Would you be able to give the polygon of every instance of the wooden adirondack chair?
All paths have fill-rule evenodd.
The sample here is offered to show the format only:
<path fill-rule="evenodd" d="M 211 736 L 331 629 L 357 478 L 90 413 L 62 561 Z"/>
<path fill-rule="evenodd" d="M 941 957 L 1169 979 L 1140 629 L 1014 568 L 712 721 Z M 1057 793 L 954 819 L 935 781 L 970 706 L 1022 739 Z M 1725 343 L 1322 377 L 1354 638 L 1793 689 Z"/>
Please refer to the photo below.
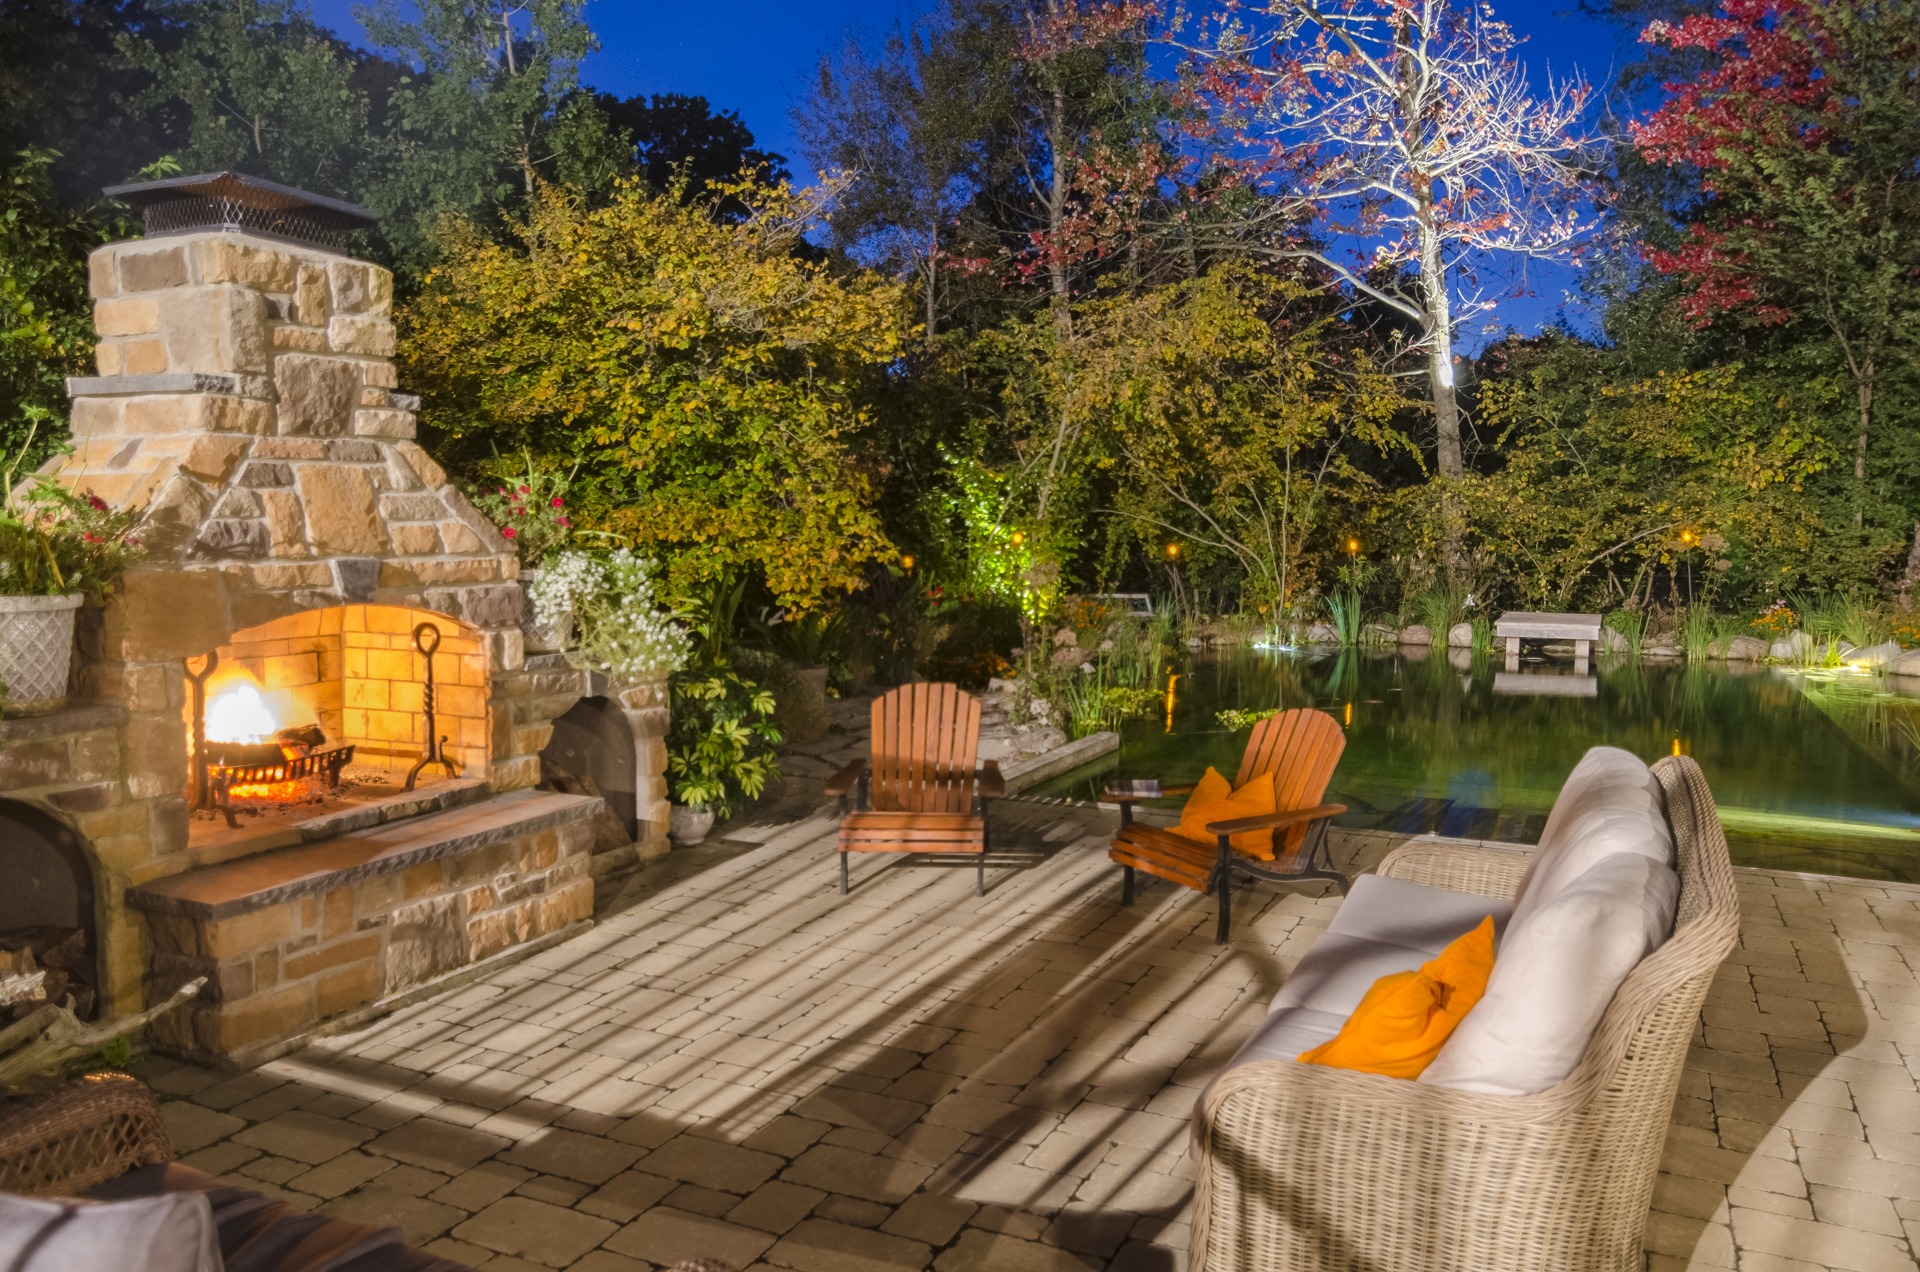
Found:
<path fill-rule="evenodd" d="M 828 781 L 824 792 L 840 798 L 840 894 L 847 894 L 849 852 L 969 853 L 978 856 L 976 893 L 983 896 L 988 830 L 986 800 L 1005 795 L 1004 783 L 995 761 L 977 762 L 980 702 L 951 683 L 917 683 L 894 689 L 876 699 L 871 708 L 871 761 L 854 761 Z"/>
<path fill-rule="evenodd" d="M 1346 806 L 1321 802 L 1346 742 L 1344 732 L 1335 717 L 1313 709 L 1293 709 L 1262 720 L 1252 731 L 1233 785 L 1236 790 L 1257 776 L 1272 775 L 1276 783 L 1276 813 L 1208 824 L 1206 830 L 1217 837 L 1217 848 L 1132 819 L 1132 803 L 1148 796 L 1121 789 L 1108 789 L 1101 799 L 1121 804 L 1121 827 L 1110 847 L 1110 858 L 1123 867 L 1123 906 L 1132 904 L 1136 869 L 1200 892 L 1215 891 L 1218 897 L 1217 943 L 1225 943 L 1229 935 L 1231 884 L 1236 875 L 1286 884 L 1330 880 L 1345 894 L 1350 880 L 1332 867 L 1324 842 L 1330 819 L 1346 811 Z M 1247 832 L 1271 830 L 1272 859 L 1266 860 L 1230 845 L 1230 838 Z M 1162 795 L 1184 794 L 1193 786 L 1161 788 Z"/>

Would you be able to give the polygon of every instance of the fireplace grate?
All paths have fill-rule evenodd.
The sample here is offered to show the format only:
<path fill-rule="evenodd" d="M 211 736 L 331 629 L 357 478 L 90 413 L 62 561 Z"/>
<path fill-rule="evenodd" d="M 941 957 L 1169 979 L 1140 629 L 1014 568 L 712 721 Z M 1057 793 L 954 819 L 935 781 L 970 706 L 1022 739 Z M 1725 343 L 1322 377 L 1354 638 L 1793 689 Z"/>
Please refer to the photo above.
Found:
<path fill-rule="evenodd" d="M 329 788 L 339 785 L 341 771 L 351 761 L 355 747 L 350 744 L 270 764 L 237 766 L 209 765 L 206 771 L 207 788 L 211 805 L 224 814 L 230 826 L 237 824 L 231 804 L 231 792 L 236 787 L 271 784 L 323 777 Z"/>

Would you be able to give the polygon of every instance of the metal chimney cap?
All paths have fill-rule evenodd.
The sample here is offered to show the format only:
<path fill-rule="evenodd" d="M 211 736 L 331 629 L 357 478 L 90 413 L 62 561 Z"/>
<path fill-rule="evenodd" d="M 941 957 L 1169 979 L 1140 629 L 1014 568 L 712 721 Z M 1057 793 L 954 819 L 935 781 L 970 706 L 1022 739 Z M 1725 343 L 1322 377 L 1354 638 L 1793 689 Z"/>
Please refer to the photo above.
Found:
<path fill-rule="evenodd" d="M 112 186 L 102 192 L 140 210 L 148 237 L 213 230 L 251 232 L 300 243 L 339 248 L 350 231 L 374 227 L 377 218 L 365 207 L 230 171 L 224 171 Z"/>

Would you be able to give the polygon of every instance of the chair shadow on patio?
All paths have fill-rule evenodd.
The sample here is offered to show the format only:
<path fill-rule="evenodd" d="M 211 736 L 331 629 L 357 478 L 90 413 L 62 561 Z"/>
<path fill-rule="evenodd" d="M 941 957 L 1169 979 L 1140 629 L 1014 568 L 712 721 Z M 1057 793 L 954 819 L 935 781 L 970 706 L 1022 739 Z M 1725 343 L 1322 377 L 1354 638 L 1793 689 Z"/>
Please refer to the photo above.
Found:
<path fill-rule="evenodd" d="M 1205 898 L 1149 896 L 1122 912 L 1104 848 L 1108 817 L 1034 803 L 1008 809 L 996 887 L 975 899 L 965 875 L 925 863 L 876 871 L 846 899 L 834 895 L 830 822 L 807 844 L 720 845 L 672 855 L 622 890 L 593 931 L 477 983 L 234 1080 L 155 1079 L 205 1109 L 176 1115 L 211 1168 L 264 1181 L 309 1206 L 407 1227 L 410 1238 L 475 1262 L 489 1250 L 563 1266 L 596 1248 L 658 1264 L 694 1255 L 805 1266 L 857 1255 L 884 1266 L 1172 1269 L 1185 1242 L 1187 1116 L 1200 1087 L 1253 1025 L 1283 970 L 1269 953 L 1314 912 L 1312 898 L 1264 896 L 1240 946 L 1213 947 Z M 286 1158 L 287 1133 L 304 1128 L 317 1143 Z"/>

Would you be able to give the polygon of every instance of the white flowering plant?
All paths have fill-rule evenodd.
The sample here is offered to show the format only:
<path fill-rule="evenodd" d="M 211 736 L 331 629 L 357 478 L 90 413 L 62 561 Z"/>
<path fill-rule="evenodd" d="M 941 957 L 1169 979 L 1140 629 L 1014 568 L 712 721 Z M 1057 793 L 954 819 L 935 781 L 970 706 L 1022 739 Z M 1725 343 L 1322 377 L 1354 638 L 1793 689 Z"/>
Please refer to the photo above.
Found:
<path fill-rule="evenodd" d="M 692 641 L 686 629 L 656 597 L 653 581 L 655 563 L 623 548 L 604 555 L 575 551 L 562 551 L 545 564 L 529 590 L 536 619 L 544 625 L 560 631 L 570 619 L 575 633 L 575 647 L 566 655 L 575 665 L 627 680 L 650 679 L 676 671 L 685 666 Z"/>

